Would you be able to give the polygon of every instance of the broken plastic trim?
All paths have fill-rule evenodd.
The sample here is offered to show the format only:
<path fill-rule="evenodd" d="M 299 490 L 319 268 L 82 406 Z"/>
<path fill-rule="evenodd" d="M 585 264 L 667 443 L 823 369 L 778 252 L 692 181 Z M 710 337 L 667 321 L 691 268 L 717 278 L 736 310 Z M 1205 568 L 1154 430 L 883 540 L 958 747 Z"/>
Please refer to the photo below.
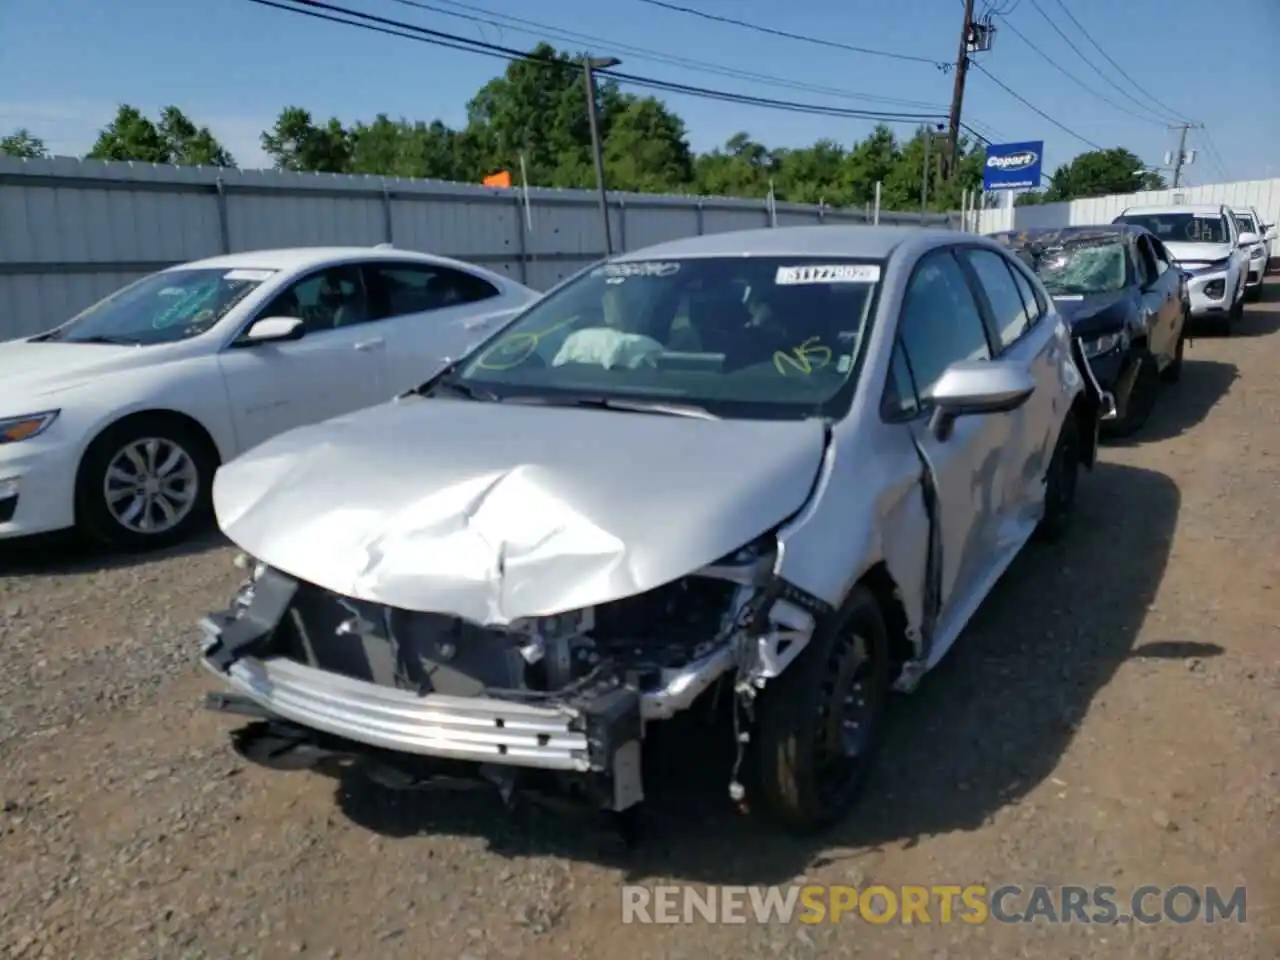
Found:
<path fill-rule="evenodd" d="M 1118 411 L 1114 395 L 1102 389 L 1097 380 L 1084 350 L 1083 338 L 1075 337 L 1071 339 L 1072 358 L 1083 376 L 1086 400 L 1093 426 L 1081 440 L 1085 440 L 1081 453 L 1081 461 L 1088 469 L 1095 467 L 1099 442 L 1099 436 L 1102 420 L 1115 419 Z"/>

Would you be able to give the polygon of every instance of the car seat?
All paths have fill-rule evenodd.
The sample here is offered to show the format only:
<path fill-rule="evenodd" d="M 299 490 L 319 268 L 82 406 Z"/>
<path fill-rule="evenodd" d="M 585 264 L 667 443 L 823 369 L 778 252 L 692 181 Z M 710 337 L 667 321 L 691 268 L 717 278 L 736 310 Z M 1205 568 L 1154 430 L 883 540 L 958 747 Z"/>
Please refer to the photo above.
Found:
<path fill-rule="evenodd" d="M 724 369 L 732 369 L 769 359 L 771 352 L 763 349 L 759 336 L 748 327 L 752 318 L 749 308 L 734 296 L 716 293 L 704 293 L 691 296 L 688 305 L 687 317 L 689 329 L 697 341 L 702 352 L 725 354 Z M 755 353 L 763 354 L 756 358 Z"/>

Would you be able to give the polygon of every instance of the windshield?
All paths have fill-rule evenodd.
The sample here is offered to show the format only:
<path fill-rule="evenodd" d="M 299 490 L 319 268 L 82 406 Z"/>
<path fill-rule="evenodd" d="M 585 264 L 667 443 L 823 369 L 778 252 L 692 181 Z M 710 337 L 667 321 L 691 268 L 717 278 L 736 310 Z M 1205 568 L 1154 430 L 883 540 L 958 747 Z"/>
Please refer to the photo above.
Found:
<path fill-rule="evenodd" d="M 1259 232 L 1252 218 L 1248 216 L 1236 216 L 1237 231 L 1241 233 L 1255 233 Z"/>
<path fill-rule="evenodd" d="M 1132 224 L 1144 227 L 1165 243 L 1193 243 L 1222 244 L 1231 242 L 1225 217 L 1215 214 L 1172 213 L 1155 215 L 1128 215 L 1120 217 L 1116 222 Z"/>
<path fill-rule="evenodd" d="M 603 398 L 696 406 L 725 417 L 796 418 L 828 414 L 849 402 L 859 354 L 882 269 L 879 263 L 838 259 L 736 257 L 612 263 L 597 266 L 537 303 L 472 357 L 448 382 L 502 396 L 534 394 L 548 399 Z"/>
<path fill-rule="evenodd" d="M 1122 239 L 1112 238 L 1104 241 L 1070 242 L 1045 246 L 1029 245 L 1016 253 L 1031 266 L 1052 296 L 1097 294 L 1116 292 L 1124 288 L 1128 281 L 1126 246 Z"/>
<path fill-rule="evenodd" d="M 125 287 L 88 308 L 50 335 L 48 339 L 64 342 L 100 342 L 149 345 L 179 341 L 202 334 L 214 326 L 225 314 L 275 272 L 270 270 L 201 268 L 172 270 L 151 275 Z"/>

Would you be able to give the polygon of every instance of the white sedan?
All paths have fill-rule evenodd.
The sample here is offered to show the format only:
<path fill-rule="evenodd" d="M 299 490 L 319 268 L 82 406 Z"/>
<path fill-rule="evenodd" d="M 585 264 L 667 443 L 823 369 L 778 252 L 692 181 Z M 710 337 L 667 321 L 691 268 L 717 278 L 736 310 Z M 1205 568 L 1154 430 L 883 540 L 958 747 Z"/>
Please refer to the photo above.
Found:
<path fill-rule="evenodd" d="M 0 345 L 0 540 L 74 527 L 107 544 L 133 549 L 179 541 L 209 512 L 212 476 L 219 465 L 280 432 L 380 403 L 427 380 L 449 360 L 467 350 L 540 296 L 536 291 L 479 266 L 432 255 L 378 248 L 307 248 L 245 252 L 176 266 L 131 283 L 50 332 Z"/>

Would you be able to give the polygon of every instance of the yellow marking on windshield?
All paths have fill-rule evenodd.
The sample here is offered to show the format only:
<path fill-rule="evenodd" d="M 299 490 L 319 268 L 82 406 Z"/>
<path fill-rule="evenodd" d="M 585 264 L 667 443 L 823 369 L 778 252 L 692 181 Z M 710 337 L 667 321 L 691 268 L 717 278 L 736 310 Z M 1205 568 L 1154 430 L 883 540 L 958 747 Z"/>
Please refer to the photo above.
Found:
<path fill-rule="evenodd" d="M 510 370 L 521 365 L 536 351 L 541 340 L 550 334 L 577 320 L 578 316 L 574 315 L 540 331 L 523 331 L 506 335 L 481 355 L 477 361 L 477 366 L 481 369 L 496 371 Z M 514 353 L 516 359 L 494 362 L 488 358 L 500 352 Z"/>
<path fill-rule="evenodd" d="M 833 355 L 831 349 L 817 342 L 820 338 L 815 336 L 788 351 L 776 351 L 773 357 L 774 367 L 781 376 L 788 376 L 788 367 L 804 375 L 809 375 L 815 370 L 823 369 L 831 362 Z"/>

